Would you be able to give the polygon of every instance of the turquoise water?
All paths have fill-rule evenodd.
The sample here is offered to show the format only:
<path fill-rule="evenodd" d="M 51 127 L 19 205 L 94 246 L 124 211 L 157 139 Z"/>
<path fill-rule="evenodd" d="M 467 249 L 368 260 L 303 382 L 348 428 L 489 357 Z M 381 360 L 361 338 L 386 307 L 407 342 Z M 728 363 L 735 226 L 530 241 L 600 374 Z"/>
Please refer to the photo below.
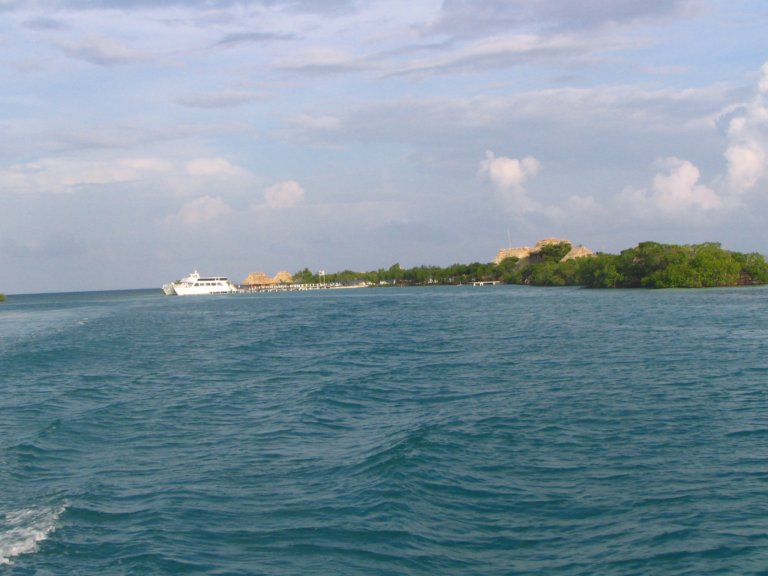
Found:
<path fill-rule="evenodd" d="M 175 298 L 153 291 L 17 296 L 0 305 L 0 574 L 227 574 L 462 574 L 766 574 L 768 559 L 768 290 L 760 288 L 686 291 L 600 291 L 502 286 L 360 290 Z"/>

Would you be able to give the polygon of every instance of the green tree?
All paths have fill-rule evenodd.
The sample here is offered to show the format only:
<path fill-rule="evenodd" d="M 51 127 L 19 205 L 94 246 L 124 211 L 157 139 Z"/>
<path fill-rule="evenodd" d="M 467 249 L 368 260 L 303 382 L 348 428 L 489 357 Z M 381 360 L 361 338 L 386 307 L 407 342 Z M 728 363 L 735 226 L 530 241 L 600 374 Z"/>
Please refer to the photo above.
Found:
<path fill-rule="evenodd" d="M 403 278 L 403 270 L 399 263 L 395 263 L 387 270 L 385 279 L 392 283 L 398 283 L 402 282 Z"/>
<path fill-rule="evenodd" d="M 515 257 L 507 257 L 500 262 L 496 267 L 494 278 L 508 284 L 516 284 L 520 283 L 520 275 L 517 269 L 519 258 Z"/>
<path fill-rule="evenodd" d="M 312 273 L 307 267 L 302 270 L 293 274 L 294 282 L 302 284 L 309 284 L 318 283 L 318 276 Z"/>
<path fill-rule="evenodd" d="M 527 277 L 528 283 L 538 286 L 565 286 L 565 280 L 560 272 L 558 261 L 549 260 L 540 263 L 534 264 L 530 266 L 530 272 Z"/>
<path fill-rule="evenodd" d="M 530 265 L 523 273 L 525 283 L 540 286 L 565 286 L 578 284 L 578 277 L 579 265 L 576 260 L 571 260 L 563 262 L 549 260 Z"/>
<path fill-rule="evenodd" d="M 704 287 L 729 286 L 738 284 L 741 273 L 742 266 L 732 253 L 722 249 L 718 243 L 709 243 L 693 246 L 694 253 L 690 264 L 700 279 L 700 285 Z"/>
<path fill-rule="evenodd" d="M 561 243 L 549 244 L 541 247 L 537 254 L 542 261 L 549 262 L 559 262 L 570 252 L 572 247 L 569 242 L 559 242 Z"/>
<path fill-rule="evenodd" d="M 642 242 L 635 248 L 622 251 L 617 262 L 617 270 L 623 277 L 622 284 L 626 287 L 675 287 L 665 285 L 671 282 L 680 282 L 678 275 L 684 271 L 678 268 L 673 276 L 666 276 L 664 270 L 671 266 L 681 266 L 689 264 L 692 253 L 690 247 L 675 245 L 666 245 L 653 242 Z"/>
<path fill-rule="evenodd" d="M 595 256 L 582 258 L 576 260 L 578 268 L 577 271 L 576 283 L 583 286 L 593 288 L 614 288 L 621 287 L 624 279 L 623 275 L 619 272 L 617 267 L 619 257 L 612 254 L 600 254 Z"/>
<path fill-rule="evenodd" d="M 643 278 L 641 283 L 644 287 L 661 289 L 662 288 L 693 288 L 702 287 L 701 277 L 694 268 L 686 263 L 674 263 L 656 270 L 650 275 Z"/>
<path fill-rule="evenodd" d="M 741 267 L 739 282 L 741 284 L 764 284 L 768 283 L 768 263 L 766 263 L 764 256 L 758 253 L 751 253 L 747 254 L 739 253 L 734 253 L 734 257 L 739 263 Z"/>
<path fill-rule="evenodd" d="M 602 254 L 565 261 L 560 261 L 570 249 L 569 242 L 544 246 L 536 257 L 523 266 L 517 258 L 507 258 L 498 264 L 474 262 L 467 264 L 453 264 L 445 268 L 424 265 L 404 270 L 398 262 L 386 270 L 382 268 L 369 272 L 358 272 L 347 270 L 325 276 L 328 282 L 352 283 L 363 280 L 377 284 L 381 282 L 414 285 L 445 284 L 462 284 L 476 281 L 500 280 L 506 283 L 551 286 L 577 285 L 595 288 L 628 288 L 635 287 L 658 288 L 726 286 L 742 284 L 768 283 L 768 265 L 764 257 L 758 253 L 744 254 L 724 250 L 717 242 L 694 245 L 679 245 L 642 242 L 636 247 L 624 250 L 619 255 Z M 306 268 L 294 275 L 297 282 L 316 283 L 319 278 Z"/>

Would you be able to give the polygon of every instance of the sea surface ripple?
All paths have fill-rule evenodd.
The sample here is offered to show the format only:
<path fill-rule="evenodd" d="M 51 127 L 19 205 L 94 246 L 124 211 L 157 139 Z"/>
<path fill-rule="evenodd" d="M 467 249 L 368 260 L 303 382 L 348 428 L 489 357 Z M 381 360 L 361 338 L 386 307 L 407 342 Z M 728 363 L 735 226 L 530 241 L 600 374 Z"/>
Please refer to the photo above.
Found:
<path fill-rule="evenodd" d="M 0 306 L 0 575 L 109 574 L 336 574 L 341 575 L 768 574 L 768 290 L 762 288 L 648 291 L 496 287 L 397 288 L 175 298 L 149 291 L 12 296 Z"/>

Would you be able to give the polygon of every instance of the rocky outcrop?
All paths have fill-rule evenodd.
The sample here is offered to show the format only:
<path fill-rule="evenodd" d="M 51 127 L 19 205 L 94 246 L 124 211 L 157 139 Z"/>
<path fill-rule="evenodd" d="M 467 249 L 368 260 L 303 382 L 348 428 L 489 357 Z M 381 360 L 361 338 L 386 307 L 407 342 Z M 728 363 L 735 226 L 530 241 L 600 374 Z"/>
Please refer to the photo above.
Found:
<path fill-rule="evenodd" d="M 512 247 L 508 248 L 504 248 L 500 249 L 495 258 L 493 263 L 497 264 L 501 263 L 505 258 L 515 257 L 521 260 L 528 258 L 530 256 L 532 249 L 531 247 Z"/>
<path fill-rule="evenodd" d="M 263 272 L 253 272 L 248 275 L 242 283 L 243 285 L 252 286 L 260 286 L 280 284 L 286 284 L 293 283 L 293 278 L 291 274 L 286 271 L 281 271 L 276 274 L 275 277 L 270 277 Z"/>
<path fill-rule="evenodd" d="M 594 255 L 594 252 L 587 248 L 581 245 L 573 246 L 569 252 L 561 261 L 565 261 L 577 258 L 585 257 Z"/>
<path fill-rule="evenodd" d="M 520 263 L 526 263 L 530 260 L 532 255 L 536 255 L 543 247 L 554 244 L 567 243 L 571 244 L 572 248 L 561 260 L 562 261 L 593 255 L 592 251 L 581 245 L 575 245 L 568 240 L 550 237 L 540 240 L 532 247 L 513 247 L 500 249 L 495 258 L 493 263 L 498 264 L 508 257 L 517 257 Z"/>

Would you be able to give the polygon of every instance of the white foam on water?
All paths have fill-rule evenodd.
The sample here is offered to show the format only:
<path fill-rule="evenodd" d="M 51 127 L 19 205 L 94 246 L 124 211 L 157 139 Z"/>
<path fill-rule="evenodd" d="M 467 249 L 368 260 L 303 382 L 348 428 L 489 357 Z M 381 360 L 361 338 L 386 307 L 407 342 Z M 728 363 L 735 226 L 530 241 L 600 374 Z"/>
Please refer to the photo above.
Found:
<path fill-rule="evenodd" d="M 38 544 L 47 538 L 56 528 L 56 522 L 65 509 L 66 505 L 60 505 L 56 507 L 34 507 L 6 513 L 0 517 L 0 565 L 13 563 L 11 559 L 19 555 L 33 553 L 38 550 Z"/>

